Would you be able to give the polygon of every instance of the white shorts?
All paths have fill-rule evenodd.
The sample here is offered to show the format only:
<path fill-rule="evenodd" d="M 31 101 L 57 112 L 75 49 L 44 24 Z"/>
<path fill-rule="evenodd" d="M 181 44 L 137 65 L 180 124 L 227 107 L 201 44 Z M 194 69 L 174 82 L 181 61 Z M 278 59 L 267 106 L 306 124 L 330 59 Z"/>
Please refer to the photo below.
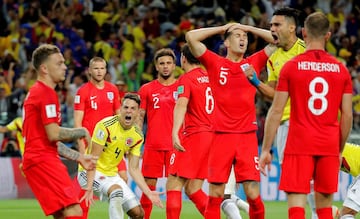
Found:
<path fill-rule="evenodd" d="M 279 163 L 282 164 L 286 142 L 288 134 L 289 125 L 289 121 L 288 120 L 284 122 L 278 127 L 278 128 L 276 137 L 275 142 L 277 148 Z"/>
<path fill-rule="evenodd" d="M 360 176 L 357 176 L 349 187 L 347 192 L 347 196 L 344 201 L 343 206 L 350 208 L 358 212 L 360 211 Z"/>
<path fill-rule="evenodd" d="M 130 188 L 126 183 L 119 175 L 113 176 L 107 176 L 98 171 L 96 171 L 96 172 L 93 185 L 94 194 L 99 197 L 101 201 L 108 201 L 108 191 L 110 187 L 116 184 L 120 186 L 122 188 L 123 194 L 123 199 L 122 206 L 125 212 L 127 212 L 131 209 L 139 205 L 140 205 L 140 203 L 136 196 Z M 78 178 L 77 178 L 79 183 L 82 188 L 86 188 L 87 184 L 87 180 L 86 171 L 80 171 L 82 172 L 78 172 Z"/>

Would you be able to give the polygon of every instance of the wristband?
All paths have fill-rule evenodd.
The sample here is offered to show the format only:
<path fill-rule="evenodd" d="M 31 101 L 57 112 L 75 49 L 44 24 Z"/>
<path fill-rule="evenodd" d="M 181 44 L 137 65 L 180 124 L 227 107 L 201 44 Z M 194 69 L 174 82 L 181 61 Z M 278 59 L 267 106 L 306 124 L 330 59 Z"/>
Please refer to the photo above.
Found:
<path fill-rule="evenodd" d="M 255 71 L 254 70 L 252 77 L 248 78 L 248 79 L 252 85 L 255 85 L 253 86 L 258 87 L 259 86 L 261 81 L 257 78 L 257 75 Z"/>

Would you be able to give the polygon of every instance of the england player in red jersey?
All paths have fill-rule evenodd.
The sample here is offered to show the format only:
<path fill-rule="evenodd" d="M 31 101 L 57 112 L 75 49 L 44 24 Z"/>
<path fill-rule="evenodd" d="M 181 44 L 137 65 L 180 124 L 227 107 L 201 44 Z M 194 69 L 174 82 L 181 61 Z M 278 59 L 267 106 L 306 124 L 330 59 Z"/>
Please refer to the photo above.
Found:
<path fill-rule="evenodd" d="M 154 56 L 154 61 L 155 67 L 158 73 L 158 78 L 142 86 L 138 92 L 141 98 L 139 125 L 142 129 L 146 113 L 147 127 L 143 157 L 142 170 L 146 182 L 150 189 L 155 190 L 157 181 L 157 178 L 163 177 L 165 172 L 166 177 L 168 173 L 168 167 L 170 160 L 170 155 L 173 149 L 172 142 L 171 133 L 173 122 L 173 111 L 177 97 L 177 91 L 178 83 L 174 76 L 174 72 L 176 65 L 176 57 L 174 53 L 171 49 L 165 48 L 157 51 Z M 145 211 L 145 218 L 148 219 L 150 216 L 152 208 L 152 202 L 143 194 L 140 201 Z"/>
<path fill-rule="evenodd" d="M 265 174 L 265 166 L 270 167 L 271 161 L 270 149 L 286 103 L 289 97 L 291 98 L 290 127 L 285 149 L 279 188 L 287 193 L 289 218 L 300 219 L 305 219 L 306 194 L 310 192 L 310 179 L 314 179 L 315 202 L 316 210 L 319 219 L 332 218 L 332 205 L 333 193 L 337 191 L 338 183 L 338 172 L 340 164 L 339 156 L 342 151 L 352 126 L 352 83 L 350 74 L 343 64 L 325 51 L 325 45 L 330 36 L 328 19 L 323 13 L 315 12 L 306 18 L 302 34 L 306 45 L 306 51 L 286 63 L 281 70 L 277 88 L 273 102 L 266 119 L 263 147 L 260 160 L 261 171 Z"/>
<path fill-rule="evenodd" d="M 173 144 L 175 149 L 171 156 L 169 170 L 169 174 L 166 185 L 167 195 L 166 215 L 168 219 L 179 219 L 180 217 L 182 198 L 182 189 L 185 184 L 185 193 L 195 205 L 203 216 L 207 202 L 207 196 L 202 189 L 203 182 L 207 175 L 207 171 L 208 153 L 213 139 L 212 124 L 212 113 L 214 109 L 214 100 L 209 83 L 208 75 L 206 71 L 200 67 L 200 62 L 191 54 L 189 46 L 186 44 L 182 47 L 181 64 L 186 73 L 179 78 L 178 97 L 174 110 L 174 122 L 172 132 Z"/>
<path fill-rule="evenodd" d="M 250 218 L 264 218 L 264 205 L 261 199 L 259 188 L 260 175 L 258 167 L 258 144 L 256 134 L 257 129 L 255 107 L 255 100 L 256 88 L 252 85 L 245 75 L 244 70 L 252 66 L 257 73 L 265 66 L 268 56 L 276 49 L 272 46 L 268 46 L 263 50 L 252 55 L 247 58 L 244 58 L 248 43 L 248 38 L 244 28 L 259 35 L 270 42 L 273 40 L 269 31 L 254 28 L 235 23 L 230 23 L 222 26 L 198 29 L 190 31 L 186 34 L 186 39 L 194 56 L 198 58 L 208 71 L 209 80 L 215 100 L 214 119 L 214 128 L 215 132 L 213 145 L 210 150 L 209 155 L 209 169 L 208 173 L 209 189 L 209 198 L 205 213 L 205 218 L 220 218 L 220 205 L 223 199 L 224 191 L 224 186 L 228 179 L 232 165 L 234 166 L 236 181 L 243 183 L 245 193 L 250 206 Z M 225 34 L 224 44 L 227 49 L 227 57 L 222 57 L 208 50 L 202 41 L 216 34 Z"/>
<path fill-rule="evenodd" d="M 74 99 L 74 127 L 86 127 L 91 136 L 97 122 L 106 117 L 119 114 L 120 110 L 120 99 L 118 90 L 116 86 L 105 80 L 105 76 L 107 71 L 106 67 L 106 63 L 104 59 L 100 57 L 95 57 L 90 60 L 88 72 L 89 74 L 89 81 L 80 87 Z M 120 176 L 126 180 L 127 178 L 125 160 L 122 160 L 121 164 L 125 166 L 121 167 L 125 170 L 120 171 Z M 83 141 L 78 141 L 80 152 L 84 152 L 86 147 Z M 81 204 L 85 217 L 87 214 L 89 209 L 83 201 Z M 78 196 L 81 197 L 84 195 L 83 189 Z"/>
<path fill-rule="evenodd" d="M 96 161 L 89 155 L 84 155 L 69 148 L 59 141 L 70 141 L 85 138 L 88 143 L 90 140 L 89 132 L 84 128 L 65 128 L 60 126 L 61 118 L 60 107 L 58 97 L 54 89 L 57 83 L 65 80 L 66 67 L 64 58 L 58 47 L 44 43 L 33 52 L 32 61 L 34 67 L 38 74 L 37 82 L 32 86 L 24 102 L 23 129 L 23 134 L 25 141 L 25 150 L 23 160 L 23 170 L 28 183 L 46 215 L 51 215 L 55 218 L 76 219 L 82 219 L 82 212 L 73 182 L 67 172 L 67 169 L 58 156 L 60 155 L 79 162 L 87 169 L 94 169 Z"/>

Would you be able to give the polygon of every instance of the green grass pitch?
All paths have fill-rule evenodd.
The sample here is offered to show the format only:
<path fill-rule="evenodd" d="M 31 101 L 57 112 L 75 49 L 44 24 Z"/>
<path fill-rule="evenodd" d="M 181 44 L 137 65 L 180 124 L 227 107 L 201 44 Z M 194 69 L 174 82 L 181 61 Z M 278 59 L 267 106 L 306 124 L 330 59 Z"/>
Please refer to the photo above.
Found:
<path fill-rule="evenodd" d="M 45 217 L 39 205 L 35 199 L 18 199 L 16 200 L 0 200 L 0 218 L 29 219 L 46 219 L 52 217 Z M 287 218 L 287 203 L 282 201 L 281 202 L 273 201 L 265 201 L 266 214 L 266 218 L 271 219 L 283 219 Z M 89 219 L 104 219 L 108 218 L 108 203 L 104 202 L 96 201 L 96 203 L 92 206 L 90 210 Z M 183 203 L 181 215 L 181 219 L 200 219 L 202 218 L 194 206 L 190 201 L 183 201 Z M 165 219 L 165 209 L 161 209 L 153 206 L 153 209 L 151 219 Z M 249 217 L 243 212 L 241 212 L 243 219 L 248 219 Z M 342 202 L 335 202 L 334 204 L 340 208 Z M 306 209 L 307 213 L 307 218 L 310 218 L 309 209 Z M 360 219 L 360 215 L 358 215 L 357 219 Z M 226 219 L 224 216 L 222 218 Z"/>

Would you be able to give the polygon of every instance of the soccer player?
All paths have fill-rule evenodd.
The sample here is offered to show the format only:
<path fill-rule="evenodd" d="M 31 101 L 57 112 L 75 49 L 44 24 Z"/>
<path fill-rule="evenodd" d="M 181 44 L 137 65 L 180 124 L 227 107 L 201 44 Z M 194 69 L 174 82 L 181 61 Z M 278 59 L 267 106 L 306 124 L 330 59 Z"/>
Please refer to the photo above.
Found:
<path fill-rule="evenodd" d="M 90 170 L 95 168 L 96 159 L 89 155 L 84 155 L 69 148 L 59 141 L 71 141 L 83 138 L 88 142 L 91 140 L 88 132 L 85 128 L 65 128 L 60 126 L 61 119 L 60 106 L 57 94 L 54 89 L 58 83 L 65 80 L 65 75 L 66 69 L 65 60 L 58 47 L 47 44 L 43 44 L 33 51 L 32 58 L 32 63 L 38 74 L 37 81 L 30 89 L 24 103 L 23 130 L 23 134 L 25 141 L 25 149 L 23 159 L 23 169 L 27 181 L 35 196 L 39 202 L 45 214 L 50 215 L 57 219 L 82 219 L 82 212 L 73 182 L 68 174 L 66 167 L 59 158 L 59 155 L 78 162 L 86 169 Z"/>
<path fill-rule="evenodd" d="M 142 130 L 145 116 L 146 115 L 147 121 L 147 127 L 142 166 L 142 172 L 145 178 L 147 184 L 151 190 L 155 190 L 158 177 L 159 178 L 168 175 L 168 166 L 170 162 L 170 156 L 173 149 L 171 133 L 173 122 L 173 111 L 177 97 L 177 91 L 178 83 L 174 76 L 174 72 L 176 65 L 176 57 L 173 51 L 168 48 L 164 48 L 157 51 L 154 55 L 154 61 L 155 67 L 158 73 L 158 78 L 150 82 L 143 85 L 138 92 L 140 96 L 141 100 L 139 126 Z M 151 214 L 152 204 L 146 195 L 143 194 L 140 201 L 145 213 L 145 219 L 149 219 Z"/>
<path fill-rule="evenodd" d="M 318 218 L 332 218 L 332 205 L 333 193 L 337 191 L 339 160 L 339 153 L 343 148 L 351 129 L 352 121 L 352 84 L 349 72 L 341 63 L 325 51 L 325 45 L 330 36 L 328 19 L 323 13 L 315 12 L 308 16 L 305 21 L 305 25 L 302 32 L 306 46 L 306 51 L 287 62 L 282 68 L 273 102 L 266 119 L 263 146 L 260 159 L 260 169 L 265 174 L 265 167 L 271 165 L 271 158 L 270 149 L 282 117 L 284 108 L 289 96 L 291 100 L 291 112 L 288 136 L 285 149 L 279 188 L 287 193 L 289 218 L 305 218 L 306 194 L 310 193 L 310 180 L 314 178 L 315 204 Z M 339 110 L 341 113 L 339 121 L 338 118 Z"/>
<path fill-rule="evenodd" d="M 209 83 L 207 72 L 200 67 L 200 62 L 191 54 L 189 46 L 186 43 L 181 50 L 181 65 L 186 73 L 179 78 L 178 97 L 174 110 L 174 122 L 172 132 L 173 145 L 175 149 L 171 156 L 169 168 L 169 174 L 166 185 L 167 195 L 166 215 L 168 219 L 179 219 L 181 210 L 182 198 L 182 189 L 185 184 L 185 193 L 195 205 L 203 216 L 207 202 L 207 196 L 202 189 L 203 182 L 207 175 L 207 167 L 208 153 L 213 139 L 212 124 L 212 113 L 214 109 L 214 100 Z"/>
<path fill-rule="evenodd" d="M 359 201 L 360 193 L 360 154 L 360 145 L 350 144 L 352 143 L 346 143 L 342 155 L 341 170 L 352 175 L 352 176 L 356 177 L 348 189 L 347 196 L 343 202 L 343 206 L 340 212 L 340 219 L 354 219 L 360 210 L 360 199 Z"/>
<path fill-rule="evenodd" d="M 214 96 L 215 103 L 213 124 L 215 132 L 213 146 L 210 148 L 208 164 L 209 197 L 207 206 L 205 212 L 205 218 L 220 218 L 220 205 L 223 199 L 225 182 L 227 182 L 233 163 L 235 172 L 236 181 L 243 183 L 245 193 L 250 206 L 250 218 L 264 218 L 264 205 L 261 199 L 259 188 L 260 173 L 258 167 L 258 144 L 256 134 L 257 127 L 254 101 L 256 92 L 255 88 L 246 77 L 242 69 L 253 68 L 257 73 L 265 66 L 267 58 L 275 50 L 269 45 L 264 49 L 246 58 L 244 58 L 248 43 L 248 37 L 246 31 L 252 32 L 268 40 L 269 42 L 273 40 L 268 31 L 235 23 L 230 23 L 225 25 L 216 27 L 202 28 L 187 32 L 186 36 L 186 40 L 190 47 L 193 55 L 204 65 L 208 72 L 210 85 Z M 227 49 L 227 54 L 225 58 L 218 55 L 206 48 L 202 41 L 216 34 L 224 34 L 224 44 Z"/>
<path fill-rule="evenodd" d="M 16 135 L 17 143 L 18 143 L 21 155 L 22 156 L 23 156 L 24 150 L 24 142 L 22 134 L 23 119 L 20 117 L 16 117 L 16 118 L 11 121 L 11 122 L 4 126 L 0 126 L 0 133 L 4 133 L 12 131 L 16 131 Z"/>
<path fill-rule="evenodd" d="M 129 172 L 132 177 L 139 187 L 152 203 L 163 208 L 158 192 L 150 190 L 146 183 L 139 167 L 140 152 L 143 141 L 143 135 L 141 131 L 135 124 L 139 111 L 140 99 L 138 95 L 133 93 L 127 93 L 123 99 L 119 115 L 112 116 L 104 118 L 96 124 L 92 138 L 92 143 L 88 150 L 93 156 L 99 157 L 97 164 L 96 170 L 85 171 L 81 170 L 78 175 L 79 184 L 87 191 L 83 198 L 87 204 L 92 203 L 93 192 L 104 201 L 109 201 L 109 219 L 116 219 L 124 218 L 124 210 L 130 218 L 144 218 L 144 212 L 135 195 L 123 179 L 118 175 L 117 168 L 118 164 L 124 159 L 124 154 L 127 153 L 129 164 Z"/>

